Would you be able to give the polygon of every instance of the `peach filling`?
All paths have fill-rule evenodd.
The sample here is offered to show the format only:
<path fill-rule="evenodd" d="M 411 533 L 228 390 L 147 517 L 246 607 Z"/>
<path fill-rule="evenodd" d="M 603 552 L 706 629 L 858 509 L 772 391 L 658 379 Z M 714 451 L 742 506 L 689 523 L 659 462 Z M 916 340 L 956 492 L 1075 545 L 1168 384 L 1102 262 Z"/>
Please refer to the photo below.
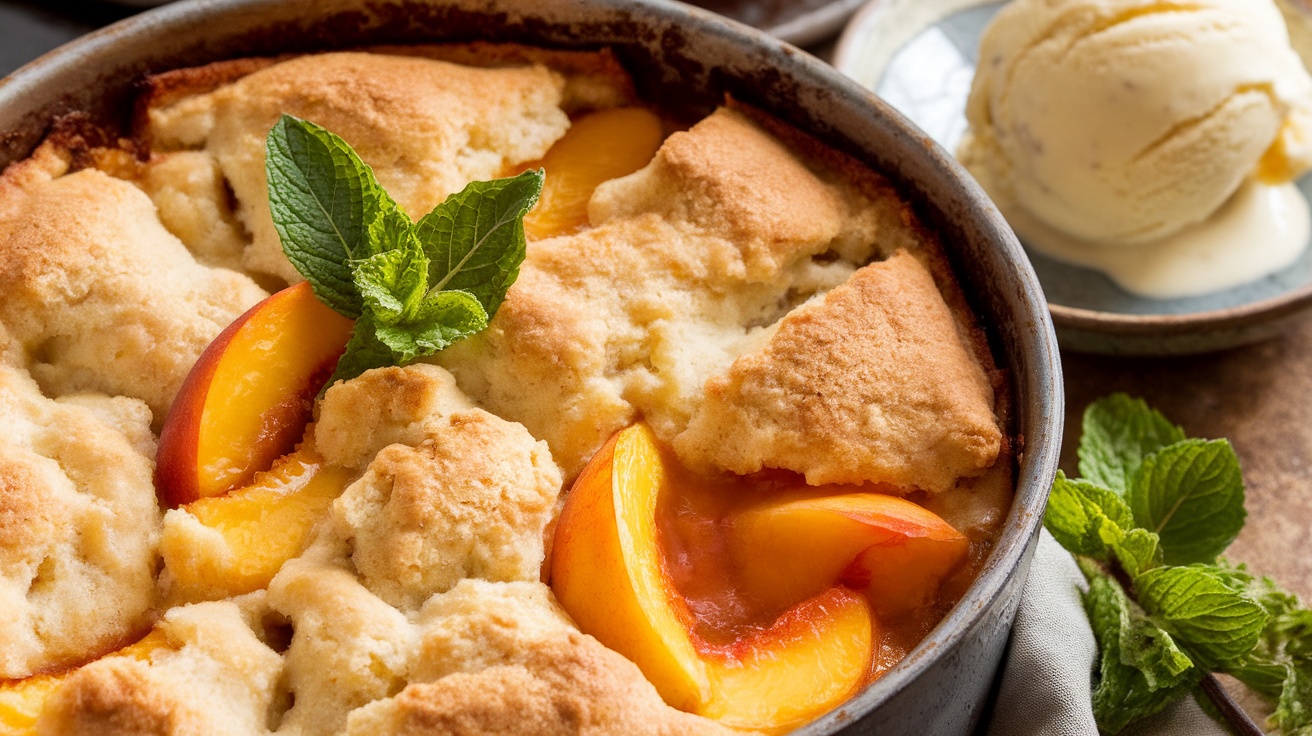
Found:
<path fill-rule="evenodd" d="M 220 497 L 198 499 L 184 507 L 200 525 L 217 534 L 222 541 L 217 550 L 195 543 L 180 527 L 166 526 L 160 552 L 172 579 L 172 597 L 178 601 L 221 599 L 266 588 L 283 563 L 299 554 L 309 542 L 310 532 L 352 478 L 349 470 L 326 464 L 312 446 L 312 431 L 297 450 L 278 459 L 270 470 L 257 475 L 251 484 Z"/>
<path fill-rule="evenodd" d="M 556 530 L 550 580 L 557 597 L 583 630 L 636 662 L 669 704 L 737 727 L 782 733 L 836 707 L 883 670 L 877 653 L 889 643 L 895 649 L 924 632 L 921 613 L 940 605 L 939 586 L 965 565 L 970 542 L 935 514 L 903 498 L 838 486 L 811 488 L 793 474 L 774 473 L 748 478 L 699 476 L 683 468 L 641 423 L 618 433 L 595 456 L 569 493 Z"/>
<path fill-rule="evenodd" d="M 596 187 L 606 181 L 630 174 L 642 168 L 652 159 L 664 138 L 664 127 L 659 117 L 643 108 L 618 108 L 593 113 L 575 120 L 565 135 L 550 148 L 541 161 L 526 165 L 523 169 L 542 167 L 547 173 L 538 206 L 523 219 L 527 237 L 534 240 L 576 232 L 588 224 L 587 205 Z"/>

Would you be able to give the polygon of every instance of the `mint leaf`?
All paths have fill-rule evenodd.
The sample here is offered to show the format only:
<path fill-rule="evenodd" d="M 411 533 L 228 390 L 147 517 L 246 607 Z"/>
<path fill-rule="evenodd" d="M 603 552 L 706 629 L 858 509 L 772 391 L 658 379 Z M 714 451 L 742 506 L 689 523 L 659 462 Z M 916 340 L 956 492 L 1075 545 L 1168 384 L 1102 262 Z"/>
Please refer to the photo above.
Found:
<path fill-rule="evenodd" d="M 417 223 L 415 233 L 430 261 L 429 282 L 433 290 L 460 290 L 473 295 L 481 304 L 490 320 L 503 300 L 506 292 L 516 279 L 526 251 L 523 217 L 536 202 L 542 189 L 545 174 L 540 170 L 526 172 L 515 177 L 469 184 L 463 191 L 453 195 Z"/>
<path fill-rule="evenodd" d="M 376 209 L 366 213 L 366 236 L 369 254 L 376 254 L 398 249 L 405 249 L 417 244 L 414 234 L 414 224 L 406 214 L 380 189 L 382 196 L 376 203 Z"/>
<path fill-rule="evenodd" d="M 1295 734 L 1299 736 L 1312 736 L 1312 663 L 1301 662 L 1287 666 L 1287 674 L 1275 711 L 1271 717 L 1271 722 L 1284 734 Z"/>
<path fill-rule="evenodd" d="M 1073 553 L 1087 555 L 1106 561 L 1107 550 L 1103 535 L 1105 528 L 1114 527 L 1116 532 L 1134 525 L 1131 509 L 1117 494 L 1082 480 L 1068 478 L 1059 470 L 1049 498 L 1044 520 L 1045 526 L 1061 545 Z"/>
<path fill-rule="evenodd" d="M 1100 730 L 1110 734 L 1117 733 L 1129 724 L 1158 712 L 1180 695 L 1189 691 L 1203 676 L 1169 633 L 1159 627 L 1131 602 L 1119 584 L 1097 565 L 1086 561 L 1080 565 L 1089 582 L 1089 589 L 1082 598 L 1100 649 L 1100 667 L 1092 698 L 1093 711 Z"/>
<path fill-rule="evenodd" d="M 428 291 L 428 259 L 413 237 L 407 233 L 399 237 L 395 249 L 377 253 L 354 264 L 353 275 L 354 283 L 374 321 L 384 325 L 392 325 L 407 319 L 417 313 Z"/>
<path fill-rule="evenodd" d="M 1135 585 L 1139 601 L 1147 611 L 1184 641 L 1198 664 L 1214 671 L 1241 666 L 1249 652 L 1257 645 L 1268 620 L 1268 615 L 1259 603 L 1245 591 L 1231 587 L 1224 573 L 1208 566 L 1195 565 L 1184 567 L 1163 567 L 1149 570 L 1136 579 Z"/>
<path fill-rule="evenodd" d="M 1289 675 L 1289 669 L 1287 664 L 1264 656 L 1250 655 L 1249 660 L 1239 667 L 1228 668 L 1227 673 L 1238 679 L 1253 690 L 1273 698 L 1277 698 L 1281 695 L 1285 681 Z"/>
<path fill-rule="evenodd" d="M 355 264 L 355 279 L 373 323 L 377 340 L 392 350 L 395 364 L 405 365 L 419 356 L 438 352 L 458 340 L 483 330 L 487 325 L 487 314 L 477 299 L 462 290 L 431 291 L 428 286 L 428 259 L 412 237 L 406 237 L 398 249 L 380 253 Z"/>
<path fill-rule="evenodd" d="M 1078 449 L 1080 474 L 1090 482 L 1118 492 L 1126 491 L 1145 456 L 1185 438 L 1183 430 L 1152 409 L 1142 400 L 1119 393 L 1097 400 L 1087 408 L 1083 416 L 1083 433 Z"/>
<path fill-rule="evenodd" d="M 1229 443 L 1224 440 L 1207 441 L 1192 439 L 1175 443 L 1148 456 L 1134 477 L 1128 498 L 1137 525 L 1159 534 L 1165 561 L 1173 565 L 1201 562 L 1210 563 L 1232 542 L 1242 528 L 1245 520 L 1243 480 L 1238 459 Z"/>
<path fill-rule="evenodd" d="M 266 143 L 266 165 L 271 211 L 287 257 L 312 286 L 319 300 L 357 322 L 330 382 L 352 378 L 373 367 L 406 364 L 484 329 L 516 277 L 526 251 L 523 217 L 539 198 L 545 175 L 540 171 L 488 182 L 472 182 L 416 224 L 379 185 L 373 173 L 341 138 L 313 123 L 284 115 L 269 133 Z"/>
<path fill-rule="evenodd" d="M 318 125 L 284 114 L 266 137 L 266 171 L 271 215 L 286 255 L 296 268 L 311 284 L 319 300 L 350 319 L 360 316 L 361 299 L 355 290 L 349 261 L 375 252 L 365 229 L 384 210 L 396 210 L 396 205 L 379 186 L 372 172 L 342 139 Z"/>
<path fill-rule="evenodd" d="M 1207 671 L 1226 672 L 1278 702 L 1270 723 L 1286 734 L 1312 735 L 1312 611 L 1300 608 L 1297 597 L 1279 589 L 1269 578 L 1256 578 L 1242 565 L 1233 566 L 1218 557 L 1241 530 L 1245 519 L 1243 480 L 1237 457 L 1227 441 L 1186 440 L 1181 430 L 1141 401 L 1119 394 L 1097 401 L 1084 413 L 1084 433 L 1079 448 L 1079 466 L 1086 480 L 1057 475 L 1044 524 L 1076 558 L 1090 585 L 1083 601 L 1101 650 L 1092 706 L 1101 732 L 1110 733 L 1154 713 L 1193 690 Z"/>
<path fill-rule="evenodd" d="M 334 372 L 325 385 L 324 391 L 339 381 L 349 380 L 360 375 L 369 369 L 394 365 L 393 351 L 376 337 L 376 327 L 369 315 L 364 313 L 356 322 L 345 350 L 336 367 Z"/>
<path fill-rule="evenodd" d="M 1312 611 L 1300 608 L 1297 597 L 1281 589 L 1269 578 L 1254 579 L 1249 575 L 1249 592 L 1265 610 L 1269 617 L 1258 644 L 1241 667 L 1230 669 L 1230 673 L 1253 689 L 1277 700 L 1277 706 L 1271 720 L 1284 733 L 1312 734 Z"/>
<path fill-rule="evenodd" d="M 397 357 L 398 364 L 404 365 L 421 355 L 428 355 L 444 349 L 459 340 L 482 331 L 488 324 L 487 315 L 479 301 L 466 292 L 449 290 L 432 293 L 423 299 L 414 315 L 394 324 L 376 326 L 375 334 L 379 341 L 388 346 Z"/>
<path fill-rule="evenodd" d="M 1162 565 L 1162 555 L 1157 534 L 1137 528 L 1126 531 L 1113 527 L 1105 526 L 1100 531 L 1104 542 L 1113 553 L 1122 567 L 1132 579 L 1146 571 Z"/>

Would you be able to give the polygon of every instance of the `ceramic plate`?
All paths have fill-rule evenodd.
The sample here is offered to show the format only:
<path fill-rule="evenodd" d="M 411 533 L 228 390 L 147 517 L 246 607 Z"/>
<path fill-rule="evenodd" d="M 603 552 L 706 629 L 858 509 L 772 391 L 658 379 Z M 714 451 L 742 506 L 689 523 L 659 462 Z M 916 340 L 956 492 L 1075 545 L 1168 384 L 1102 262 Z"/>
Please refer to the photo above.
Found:
<path fill-rule="evenodd" d="M 1295 264 L 1262 280 L 1207 296 L 1162 300 L 1139 297 L 1123 291 L 1100 272 L 1059 262 L 1027 249 L 1049 301 L 1058 333 L 1064 347 L 1091 352 L 1138 354 L 1184 354 L 1215 350 L 1253 342 L 1276 334 L 1293 318 L 1312 303 L 1312 251 L 1311 247 Z M 981 31 L 1004 3 L 975 0 L 874 0 L 860 11 L 841 37 L 833 59 L 836 67 L 885 99 L 949 151 L 955 150 L 967 126 L 964 111 L 973 76 Z M 1312 197 L 1312 176 L 1306 176 L 1297 183 L 1304 196 Z"/>

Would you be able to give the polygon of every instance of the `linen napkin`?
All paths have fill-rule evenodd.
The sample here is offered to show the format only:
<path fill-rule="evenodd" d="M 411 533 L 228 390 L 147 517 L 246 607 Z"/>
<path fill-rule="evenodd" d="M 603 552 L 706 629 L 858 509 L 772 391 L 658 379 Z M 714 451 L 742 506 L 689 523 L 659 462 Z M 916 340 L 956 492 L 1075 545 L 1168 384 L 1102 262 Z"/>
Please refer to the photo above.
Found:
<path fill-rule="evenodd" d="M 1016 618 L 988 736 L 1096 736 L 1097 731 L 1091 707 L 1091 680 L 1098 649 L 1079 596 L 1088 586 L 1071 556 L 1043 529 L 1033 559 Z M 1126 728 L 1120 736 L 1225 736 L 1227 731 L 1207 716 L 1192 698 L 1186 697 L 1157 715 Z"/>

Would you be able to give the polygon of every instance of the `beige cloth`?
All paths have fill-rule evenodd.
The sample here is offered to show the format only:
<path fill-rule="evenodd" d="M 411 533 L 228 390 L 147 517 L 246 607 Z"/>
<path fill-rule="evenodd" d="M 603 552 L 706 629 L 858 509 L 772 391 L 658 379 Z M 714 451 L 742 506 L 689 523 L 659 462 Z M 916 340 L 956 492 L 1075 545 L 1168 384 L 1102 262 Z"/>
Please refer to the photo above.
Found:
<path fill-rule="evenodd" d="M 992 721 L 987 731 L 990 736 L 1094 736 L 1098 733 L 1091 708 L 1091 675 L 1098 649 L 1079 597 L 1087 586 L 1072 557 L 1044 530 L 1041 535 L 1018 610 Z M 1224 736 L 1226 731 L 1206 715 L 1192 698 L 1185 698 L 1155 716 L 1125 729 L 1121 736 Z"/>

